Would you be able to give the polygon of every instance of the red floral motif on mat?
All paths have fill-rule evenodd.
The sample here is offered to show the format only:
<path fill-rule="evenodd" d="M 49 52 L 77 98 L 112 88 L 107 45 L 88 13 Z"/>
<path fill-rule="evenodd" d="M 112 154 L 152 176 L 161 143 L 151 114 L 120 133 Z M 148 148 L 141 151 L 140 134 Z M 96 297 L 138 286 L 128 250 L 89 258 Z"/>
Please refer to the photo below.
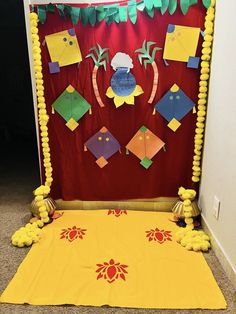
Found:
<path fill-rule="evenodd" d="M 156 228 L 156 229 L 152 229 L 148 231 L 146 231 L 147 235 L 146 236 L 149 240 L 150 241 L 154 240 L 155 241 L 159 242 L 161 244 L 165 242 L 166 240 L 171 241 L 172 241 L 171 236 L 172 238 L 171 231 L 158 230 L 160 229 Z"/>
<path fill-rule="evenodd" d="M 97 280 L 101 278 L 105 279 L 109 283 L 111 283 L 120 278 L 124 280 L 125 281 L 126 280 L 125 275 L 127 272 L 125 268 L 129 267 L 128 266 L 123 264 L 117 263 L 112 259 L 111 258 L 109 262 L 105 262 L 102 264 L 97 264 L 98 268 L 96 271 L 98 273 Z"/>
<path fill-rule="evenodd" d="M 116 216 L 117 217 L 121 216 L 123 214 L 127 215 L 127 211 L 125 210 L 116 209 L 114 210 L 108 210 L 108 215 L 110 215 L 111 214 Z"/>
<path fill-rule="evenodd" d="M 88 231 L 85 229 L 78 228 L 75 226 L 71 227 L 73 228 L 62 229 L 62 231 L 60 235 L 61 236 L 60 239 L 66 238 L 67 239 L 71 242 L 72 241 L 78 238 L 83 239 L 84 234 L 85 236 L 85 231 Z"/>

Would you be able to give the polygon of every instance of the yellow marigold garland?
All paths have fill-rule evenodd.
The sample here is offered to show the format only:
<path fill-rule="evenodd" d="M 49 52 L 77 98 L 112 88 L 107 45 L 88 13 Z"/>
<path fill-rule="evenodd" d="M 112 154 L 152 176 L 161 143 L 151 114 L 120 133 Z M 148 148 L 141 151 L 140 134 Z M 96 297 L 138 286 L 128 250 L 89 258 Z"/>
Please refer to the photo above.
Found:
<path fill-rule="evenodd" d="M 203 141 L 205 124 L 206 114 L 206 109 L 208 88 L 208 84 L 210 69 L 210 65 L 212 46 L 214 26 L 215 8 L 215 0 L 211 0 L 211 5 L 208 9 L 206 14 L 204 28 L 205 26 L 204 35 L 204 40 L 202 45 L 201 70 L 200 80 L 199 84 L 198 105 L 197 119 L 195 132 L 194 145 L 194 152 L 192 172 L 192 182 L 199 182 L 201 174 L 201 156 Z"/>
<path fill-rule="evenodd" d="M 45 205 L 44 204 L 44 199 L 50 192 L 50 187 L 53 181 L 52 176 L 52 167 L 50 155 L 49 139 L 48 134 L 48 129 L 47 125 L 49 118 L 48 114 L 47 116 L 46 105 L 44 95 L 44 84 L 42 70 L 41 51 L 39 38 L 38 33 L 38 15 L 33 12 L 30 15 L 30 25 L 32 44 L 32 49 L 34 64 L 34 69 L 36 84 L 36 91 L 38 107 L 38 117 L 40 129 L 41 143 L 43 155 L 43 162 L 45 170 L 45 184 L 37 188 L 34 192 L 34 199 L 38 208 L 39 214 L 41 219 L 33 223 L 29 223 L 17 230 L 13 235 L 11 239 L 13 245 L 20 247 L 29 246 L 33 243 L 39 241 L 40 236 L 42 231 L 41 230 L 45 223 L 48 223 L 50 219 Z"/>
<path fill-rule="evenodd" d="M 181 228 L 177 231 L 176 235 L 176 239 L 178 243 L 179 243 L 188 250 L 201 251 L 208 251 L 211 245 L 210 244 L 210 239 L 208 235 L 203 231 L 192 230 L 194 229 L 194 227 L 192 215 L 192 202 L 196 196 L 196 191 L 195 191 L 191 189 L 185 189 L 182 187 L 180 187 L 178 193 L 178 194 L 181 198 L 183 200 L 184 210 L 184 214 L 186 226 L 185 228 Z"/>

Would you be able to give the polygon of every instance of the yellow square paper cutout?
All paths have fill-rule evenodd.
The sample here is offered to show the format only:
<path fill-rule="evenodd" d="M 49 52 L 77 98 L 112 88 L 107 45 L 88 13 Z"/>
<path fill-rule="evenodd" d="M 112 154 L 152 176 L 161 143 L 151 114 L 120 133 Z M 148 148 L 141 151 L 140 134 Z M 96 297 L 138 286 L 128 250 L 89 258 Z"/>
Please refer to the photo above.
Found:
<path fill-rule="evenodd" d="M 66 124 L 67 127 L 72 131 L 73 131 L 78 127 L 79 123 L 77 123 L 72 117 Z"/>
<path fill-rule="evenodd" d="M 169 122 L 168 127 L 175 132 L 180 126 L 182 124 L 176 119 L 174 118 Z"/>
<path fill-rule="evenodd" d="M 55 33 L 45 36 L 45 38 L 51 59 L 52 62 L 58 62 L 60 67 L 76 63 L 79 63 L 82 59 L 81 51 L 79 46 L 74 28 L 71 29 Z"/>
<path fill-rule="evenodd" d="M 196 53 L 200 32 L 200 28 L 184 26 L 169 24 L 167 30 L 164 51 L 163 58 L 169 60 L 188 62 L 189 56 L 194 57 Z"/>

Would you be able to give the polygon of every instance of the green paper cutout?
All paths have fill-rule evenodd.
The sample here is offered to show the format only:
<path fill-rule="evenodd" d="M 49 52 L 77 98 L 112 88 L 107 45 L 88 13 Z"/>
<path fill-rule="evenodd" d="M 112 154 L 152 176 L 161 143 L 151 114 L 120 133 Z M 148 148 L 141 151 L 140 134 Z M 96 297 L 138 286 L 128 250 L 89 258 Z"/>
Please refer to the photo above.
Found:
<path fill-rule="evenodd" d="M 143 126 L 138 130 L 143 133 L 144 133 L 148 130 L 147 127 Z"/>
<path fill-rule="evenodd" d="M 113 16 L 106 16 L 105 18 L 107 26 L 108 25 L 110 25 L 113 21 Z"/>
<path fill-rule="evenodd" d="M 141 2 L 137 3 L 137 8 L 139 11 L 143 11 L 145 9 L 145 5 L 144 2 Z M 154 0 L 154 1 L 155 1 L 156 0 Z"/>
<path fill-rule="evenodd" d="M 198 0 L 189 0 L 190 6 L 191 6 L 198 3 Z"/>
<path fill-rule="evenodd" d="M 153 0 L 144 0 L 145 8 L 146 6 L 146 11 L 151 11 L 153 8 Z"/>
<path fill-rule="evenodd" d="M 152 10 L 148 10 L 146 9 L 147 14 L 152 18 L 153 18 L 154 14 L 154 8 L 150 9 Z"/>
<path fill-rule="evenodd" d="M 104 18 L 105 20 L 106 15 L 106 12 L 103 6 L 99 6 L 101 7 L 96 7 L 97 15 L 97 19 L 100 23 Z"/>
<path fill-rule="evenodd" d="M 151 161 L 148 157 L 144 157 L 140 162 L 141 165 L 146 169 L 148 169 L 152 164 L 153 163 L 152 160 Z"/>
<path fill-rule="evenodd" d="M 154 8 L 161 8 L 162 6 L 162 0 L 153 0 Z"/>
<path fill-rule="evenodd" d="M 65 6 L 62 4 L 57 4 L 56 6 L 58 10 L 60 16 L 65 17 L 64 10 Z"/>
<path fill-rule="evenodd" d="M 85 26 L 88 24 L 88 12 L 87 8 L 81 8 L 80 12 L 81 16 L 81 20 L 84 27 Z"/>
<path fill-rule="evenodd" d="M 78 121 L 91 107 L 89 103 L 84 99 L 82 95 L 81 95 L 75 90 L 71 93 L 67 91 L 67 88 L 52 104 L 53 108 L 68 122 L 72 117 L 75 121 Z"/>
<path fill-rule="evenodd" d="M 80 8 L 76 7 L 72 7 L 71 10 L 71 18 L 73 25 L 76 25 L 78 22 L 80 15 Z"/>
<path fill-rule="evenodd" d="M 119 11 L 117 10 L 116 14 L 114 14 L 114 21 L 117 23 L 121 22 L 120 21 Z"/>
<path fill-rule="evenodd" d="M 120 6 L 119 8 L 119 12 L 120 22 L 126 22 L 128 17 L 127 12 L 127 7 L 125 6 Z"/>
<path fill-rule="evenodd" d="M 156 52 L 159 50 L 163 49 L 162 48 L 156 47 L 154 47 L 152 53 L 150 53 L 150 47 L 155 44 L 157 43 L 153 42 L 146 42 L 146 40 L 144 40 L 142 46 L 143 47 L 134 51 L 139 53 L 138 58 L 141 65 L 144 63 L 144 65 L 146 70 L 147 64 L 152 64 L 150 63 L 154 62 Z M 144 62 L 143 61 L 144 58 Z"/>
<path fill-rule="evenodd" d="M 115 15 L 118 11 L 118 8 L 116 7 L 114 8 L 110 7 L 112 8 L 108 8 L 107 11 L 106 16 L 111 16 Z"/>
<path fill-rule="evenodd" d="M 190 0 L 180 0 L 180 5 L 182 13 L 185 15 L 187 14 L 190 4 Z"/>
<path fill-rule="evenodd" d="M 129 0 L 127 5 L 124 6 L 119 4 L 103 5 L 96 6 L 92 5 L 82 8 L 78 7 L 74 7 L 70 5 L 58 4 L 39 5 L 39 19 L 41 23 L 45 23 L 47 12 L 54 12 L 56 7 L 58 12 L 60 16 L 64 18 L 69 14 L 71 21 L 74 25 L 78 23 L 80 19 L 85 27 L 89 23 L 93 26 L 98 22 L 105 20 L 107 24 L 111 24 L 113 22 L 119 23 L 120 22 L 126 22 L 128 18 L 128 13 L 132 23 L 135 24 L 137 19 L 137 10 L 141 11 L 145 10 L 150 17 L 153 18 L 155 14 L 156 9 L 160 10 L 162 15 L 168 11 L 172 16 L 176 10 L 179 2 L 181 10 L 184 15 L 188 12 L 189 7 L 201 1 L 206 9 L 211 5 L 211 0 L 142 0 L 138 3 L 134 0 Z M 35 6 L 31 6 L 31 10 L 32 12 Z"/>
<path fill-rule="evenodd" d="M 177 0 L 170 0 L 169 3 L 168 10 L 170 15 L 172 15 L 176 10 L 177 4 Z"/>
<path fill-rule="evenodd" d="M 54 13 L 55 11 L 54 5 L 51 3 L 50 2 L 47 6 L 47 12 L 49 12 Z"/>
<path fill-rule="evenodd" d="M 46 19 L 46 7 L 44 6 L 38 6 L 38 15 L 39 21 L 43 24 L 45 23 Z"/>
<path fill-rule="evenodd" d="M 160 10 L 162 15 L 167 11 L 169 3 L 169 0 L 162 0 L 162 5 L 161 10 Z"/>
<path fill-rule="evenodd" d="M 97 46 L 95 46 L 89 49 L 89 51 L 92 51 L 86 57 L 86 58 L 91 57 L 93 59 L 94 63 L 97 67 L 102 66 L 104 67 L 104 70 L 106 70 L 106 62 L 109 63 L 108 53 L 107 55 L 108 48 L 101 48 L 101 47 L 98 43 Z M 95 51 L 96 55 L 96 57 L 94 53 L 92 52 Z"/>
<path fill-rule="evenodd" d="M 202 0 L 202 2 L 205 8 L 208 9 L 209 8 L 211 4 L 211 0 Z"/>
<path fill-rule="evenodd" d="M 136 0 L 132 0 L 128 2 L 128 10 L 130 19 L 133 25 L 134 24 L 135 24 L 137 19 Z"/>
<path fill-rule="evenodd" d="M 91 7 L 87 8 L 88 10 L 88 19 L 91 26 L 94 26 L 96 23 L 96 14 L 95 7 Z"/>

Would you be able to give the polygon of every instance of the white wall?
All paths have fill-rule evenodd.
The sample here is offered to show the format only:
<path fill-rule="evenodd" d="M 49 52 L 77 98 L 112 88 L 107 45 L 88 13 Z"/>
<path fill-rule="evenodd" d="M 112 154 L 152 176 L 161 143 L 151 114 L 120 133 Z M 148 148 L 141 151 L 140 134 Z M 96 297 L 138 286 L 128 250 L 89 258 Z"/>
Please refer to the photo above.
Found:
<path fill-rule="evenodd" d="M 236 12 L 236 0 L 217 0 L 215 26 L 214 42 L 212 59 L 207 120 L 204 151 L 203 166 L 200 193 L 199 204 L 202 209 L 202 213 L 205 220 L 228 261 L 236 275 L 236 40 L 235 36 L 236 24 L 235 12 Z M 220 200 L 220 211 L 218 221 L 213 215 L 213 199 L 215 194 Z"/>

